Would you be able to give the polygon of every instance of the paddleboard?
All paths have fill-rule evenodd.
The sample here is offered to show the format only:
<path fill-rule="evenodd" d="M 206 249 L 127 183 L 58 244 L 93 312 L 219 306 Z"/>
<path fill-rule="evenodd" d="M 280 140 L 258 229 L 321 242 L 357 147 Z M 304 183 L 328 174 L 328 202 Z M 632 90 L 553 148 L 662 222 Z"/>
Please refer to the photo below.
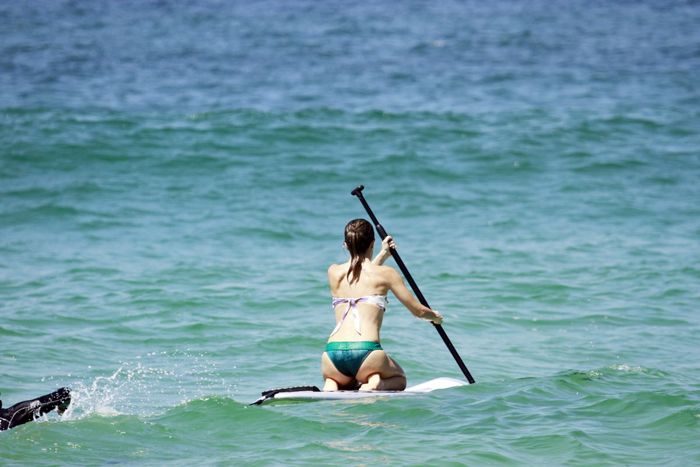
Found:
<path fill-rule="evenodd" d="M 467 382 L 447 377 L 440 377 L 408 388 L 403 391 L 322 391 L 314 386 L 309 386 L 275 389 L 263 392 L 261 397 L 250 405 L 260 405 L 283 401 L 297 402 L 327 400 L 351 400 L 382 397 L 399 397 L 425 394 L 437 390 L 470 385 Z"/>

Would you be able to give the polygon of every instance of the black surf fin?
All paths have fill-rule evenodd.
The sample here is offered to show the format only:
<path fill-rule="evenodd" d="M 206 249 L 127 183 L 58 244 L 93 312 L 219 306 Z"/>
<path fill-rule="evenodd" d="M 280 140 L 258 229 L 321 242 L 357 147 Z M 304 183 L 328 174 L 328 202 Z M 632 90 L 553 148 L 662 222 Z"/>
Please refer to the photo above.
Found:
<path fill-rule="evenodd" d="M 262 397 L 258 399 L 249 405 L 259 405 L 266 400 L 273 398 L 276 394 L 280 393 L 295 392 L 322 392 L 319 388 L 315 386 L 300 386 L 298 387 L 294 387 L 274 389 L 265 391 L 262 392 Z"/>

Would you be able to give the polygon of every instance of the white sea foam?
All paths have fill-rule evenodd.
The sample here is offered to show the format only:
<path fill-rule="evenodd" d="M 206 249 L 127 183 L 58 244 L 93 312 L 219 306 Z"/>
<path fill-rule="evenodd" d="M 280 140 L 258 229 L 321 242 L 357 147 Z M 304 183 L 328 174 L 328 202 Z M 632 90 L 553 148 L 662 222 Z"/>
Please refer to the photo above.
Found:
<path fill-rule="evenodd" d="M 122 362 L 115 372 L 86 381 L 78 381 L 72 384 L 72 403 L 63 416 L 67 419 L 80 419 L 91 415 L 108 416 L 116 416 L 122 414 L 148 416 L 160 413 L 170 407 L 212 394 L 229 395 L 236 389 L 232 380 L 220 376 L 217 372 L 215 363 L 202 355 L 177 352 L 171 354 L 166 352 L 153 352 L 137 358 L 136 362 Z"/>

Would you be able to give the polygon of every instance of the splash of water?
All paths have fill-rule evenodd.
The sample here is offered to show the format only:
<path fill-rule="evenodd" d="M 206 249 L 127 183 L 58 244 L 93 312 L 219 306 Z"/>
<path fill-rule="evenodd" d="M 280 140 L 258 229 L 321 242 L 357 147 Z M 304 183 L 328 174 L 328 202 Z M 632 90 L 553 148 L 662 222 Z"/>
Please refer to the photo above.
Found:
<path fill-rule="evenodd" d="M 168 408 L 210 395 L 228 396 L 236 391 L 232 379 L 219 373 L 214 362 L 208 359 L 205 354 L 193 354 L 177 351 L 172 353 L 164 352 L 155 352 L 137 357 L 135 362 L 121 362 L 119 367 L 111 373 L 96 376 L 90 380 L 78 381 L 72 384 L 72 403 L 63 416 L 66 420 L 75 420 L 95 415 L 108 417 L 122 415 L 150 416 L 162 413 Z"/>

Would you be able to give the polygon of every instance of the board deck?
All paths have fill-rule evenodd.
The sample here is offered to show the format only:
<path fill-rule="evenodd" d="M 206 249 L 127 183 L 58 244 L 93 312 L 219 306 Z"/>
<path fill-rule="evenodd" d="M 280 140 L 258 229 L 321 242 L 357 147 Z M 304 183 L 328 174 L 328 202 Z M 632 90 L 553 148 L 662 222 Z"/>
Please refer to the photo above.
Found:
<path fill-rule="evenodd" d="M 441 377 L 410 387 L 403 391 L 322 391 L 315 387 L 311 386 L 277 389 L 263 392 L 261 397 L 250 405 L 259 405 L 282 401 L 307 401 L 330 400 L 351 400 L 382 397 L 396 397 L 418 395 L 425 394 L 437 390 L 469 385 L 468 382 L 446 377 Z"/>

